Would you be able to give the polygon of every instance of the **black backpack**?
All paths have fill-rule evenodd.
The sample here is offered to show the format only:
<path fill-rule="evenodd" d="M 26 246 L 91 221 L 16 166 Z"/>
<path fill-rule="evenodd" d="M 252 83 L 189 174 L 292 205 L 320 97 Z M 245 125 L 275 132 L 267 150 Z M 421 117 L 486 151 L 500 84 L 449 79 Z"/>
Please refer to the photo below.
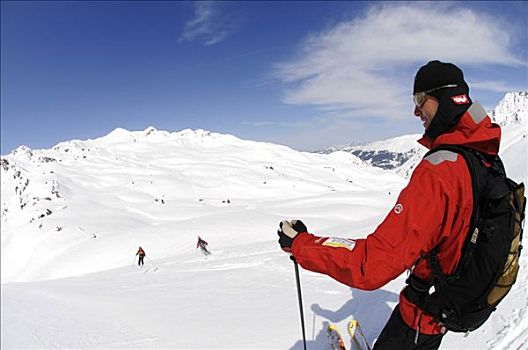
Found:
<path fill-rule="evenodd" d="M 517 184 L 506 176 L 503 164 L 499 157 L 486 155 L 467 147 L 450 145 L 443 145 L 428 152 L 425 157 L 440 150 L 452 151 L 463 156 L 471 173 L 473 192 L 473 210 L 468 233 L 462 251 L 460 260 L 453 274 L 448 276 L 443 273 L 438 263 L 437 252 L 442 248 L 441 244 L 420 258 L 417 263 L 425 258 L 432 271 L 431 280 L 425 281 L 412 273 L 407 280 L 408 285 L 404 290 L 404 296 L 451 331 L 460 332 L 467 332 L 475 330 L 485 322 L 514 284 L 518 275 L 526 199 L 524 195 L 524 183 Z"/>

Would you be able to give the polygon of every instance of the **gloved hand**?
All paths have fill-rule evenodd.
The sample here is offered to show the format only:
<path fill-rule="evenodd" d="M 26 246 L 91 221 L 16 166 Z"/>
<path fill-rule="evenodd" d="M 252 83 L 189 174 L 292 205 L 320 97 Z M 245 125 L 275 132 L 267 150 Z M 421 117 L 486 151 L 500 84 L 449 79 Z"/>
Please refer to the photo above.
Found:
<path fill-rule="evenodd" d="M 277 232 L 279 239 L 279 243 L 282 249 L 286 252 L 291 252 L 291 248 L 294 238 L 300 233 L 307 232 L 307 229 L 303 222 L 299 220 L 295 220 L 289 221 L 285 220 L 280 222 L 279 227 L 281 228 Z"/>

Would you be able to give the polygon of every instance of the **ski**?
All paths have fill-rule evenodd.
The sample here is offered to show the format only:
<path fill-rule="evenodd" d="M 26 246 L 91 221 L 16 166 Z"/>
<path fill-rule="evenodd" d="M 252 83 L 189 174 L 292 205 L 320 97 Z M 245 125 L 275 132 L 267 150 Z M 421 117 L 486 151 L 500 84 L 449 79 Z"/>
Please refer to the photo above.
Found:
<path fill-rule="evenodd" d="M 346 350 L 346 348 L 343 340 L 336 325 L 330 324 L 327 328 L 327 337 L 332 350 Z"/>
<path fill-rule="evenodd" d="M 357 320 L 351 320 L 348 325 L 348 331 L 351 337 L 352 349 L 355 350 L 371 350 L 368 342 Z"/>

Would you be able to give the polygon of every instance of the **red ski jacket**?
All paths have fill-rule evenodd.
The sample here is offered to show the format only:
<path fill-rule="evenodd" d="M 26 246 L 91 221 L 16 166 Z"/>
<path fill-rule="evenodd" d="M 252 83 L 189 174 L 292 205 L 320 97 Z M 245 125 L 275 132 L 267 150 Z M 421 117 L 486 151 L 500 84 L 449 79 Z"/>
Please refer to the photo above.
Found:
<path fill-rule="evenodd" d="M 415 266 L 420 256 L 439 246 L 438 259 L 443 272 L 447 274 L 453 273 L 461 256 L 461 250 L 470 224 L 473 202 L 471 177 L 464 158 L 456 153 L 448 151 L 438 151 L 424 158 L 415 169 L 406 188 L 400 193 L 396 204 L 376 230 L 364 239 L 347 239 L 315 236 L 309 233 L 300 233 L 294 240 L 292 246 L 292 254 L 303 268 L 328 275 L 340 282 L 352 287 L 367 290 L 373 290 L 381 287 L 407 270 L 414 267 L 413 273 L 424 279 L 429 279 L 431 272 L 426 261 L 422 260 Z M 439 136 L 434 140 L 423 138 L 417 141 L 430 149 L 443 144 L 452 144 L 468 146 L 488 154 L 498 154 L 501 134 L 499 126 L 493 123 L 479 103 L 474 103 L 463 115 L 454 129 Z M 408 300 L 400 292 L 400 314 L 407 325 L 425 334 L 442 334 L 442 327 Z"/>

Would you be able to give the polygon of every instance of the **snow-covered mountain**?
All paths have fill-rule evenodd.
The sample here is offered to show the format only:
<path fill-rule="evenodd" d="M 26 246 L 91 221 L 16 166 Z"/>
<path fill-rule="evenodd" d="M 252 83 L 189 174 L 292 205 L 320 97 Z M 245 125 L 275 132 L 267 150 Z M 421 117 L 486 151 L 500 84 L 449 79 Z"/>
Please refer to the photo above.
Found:
<path fill-rule="evenodd" d="M 324 154 L 298 152 L 283 146 L 246 140 L 202 130 L 188 130 L 172 133 L 149 128 L 143 131 L 115 130 L 108 135 L 94 140 L 77 140 L 61 143 L 51 149 L 35 150 L 22 146 L 0 159 L 1 199 L 1 347 L 6 349 L 61 348 L 111 349 L 116 348 L 183 349 L 302 349 L 295 277 L 291 260 L 278 248 L 276 232 L 279 220 L 300 217 L 315 234 L 354 238 L 364 237 L 375 229 L 396 201 L 396 196 L 408 181 L 396 173 L 371 166 L 351 153 L 341 151 Z M 344 331 L 350 318 L 359 319 L 370 343 L 375 340 L 397 302 L 405 280 L 404 274 L 377 291 L 367 292 L 350 288 L 322 275 L 300 270 L 308 349 L 327 349 L 325 326 L 334 322 Z M 519 278 L 511 293 L 483 327 L 466 337 L 459 334 L 447 334 L 441 349 L 521 350 L 528 342 L 528 263 L 523 259 Z M 505 125 L 503 140 L 503 155 L 510 177 L 526 181 L 526 127 Z M 197 234 L 207 240 L 214 255 L 205 258 L 195 251 Z M 407 142 L 415 144 L 416 135 L 392 141 L 392 150 L 408 153 Z M 141 244 L 147 254 L 145 267 L 137 268 L 135 254 Z"/>
<path fill-rule="evenodd" d="M 368 166 L 351 154 L 343 152 L 326 155 L 298 152 L 283 146 L 249 141 L 201 130 L 170 133 L 149 128 L 134 132 L 118 129 L 104 137 L 93 140 L 64 142 L 49 150 L 37 150 L 21 147 L 1 159 L 1 188 L 2 348 L 118 348 L 187 349 L 238 348 L 283 349 L 299 346 L 298 315 L 295 286 L 291 261 L 278 247 L 276 232 L 280 220 L 299 217 L 315 232 L 362 235 L 371 231 L 393 204 L 395 194 L 405 181 L 401 177 Z M 323 330 L 331 309 L 336 310 L 351 297 L 351 289 L 327 278 L 321 283 L 314 283 L 321 277 L 303 272 L 305 302 L 320 314 L 310 330 L 319 335 L 310 342 L 319 347 L 326 343 Z M 378 332 L 395 298 L 393 293 L 379 292 L 380 296 L 389 295 L 392 299 L 379 298 L 380 319 L 372 318 L 367 332 L 371 338 Z M 197 234 L 206 239 L 213 254 L 205 260 L 195 249 Z M 135 254 L 140 244 L 147 252 L 145 268 L 135 266 Z M 356 293 L 357 298 L 366 298 L 365 294 Z"/>
<path fill-rule="evenodd" d="M 501 126 L 518 125 L 526 124 L 528 120 L 528 91 L 522 91 L 518 92 L 508 92 L 499 103 L 489 114 L 492 119 Z"/>
<path fill-rule="evenodd" d="M 349 145 L 344 147 L 334 147 L 319 153 L 330 154 L 336 151 L 348 152 L 355 155 L 366 163 L 372 166 L 387 170 L 393 170 L 402 176 L 409 177 L 415 167 L 426 152 L 425 148 L 416 142 L 422 136 L 419 134 L 411 134 L 380 141 L 364 144 Z"/>
<path fill-rule="evenodd" d="M 351 153 L 357 156 L 368 164 L 382 169 L 393 170 L 402 176 L 408 178 L 427 150 L 416 142 L 422 136 L 419 134 L 413 134 L 365 144 L 359 144 L 342 147 L 335 147 L 319 152 L 327 154 L 336 151 L 343 151 Z M 503 139 L 508 141 L 503 142 L 500 155 L 504 158 L 508 158 L 512 157 L 507 153 L 518 154 L 516 147 L 512 145 L 518 142 L 526 142 L 526 137 L 528 122 L 528 91 L 522 91 L 518 92 L 508 92 L 494 109 L 488 113 L 492 120 L 503 127 Z M 522 175 L 522 170 L 521 172 L 514 170 L 513 173 Z M 514 147 L 508 151 L 510 146 Z M 514 166 L 510 162 L 510 167 Z M 513 162 L 515 165 L 519 162 Z"/>
<path fill-rule="evenodd" d="M 141 241 L 152 235 L 152 243 L 161 258 L 188 250 L 184 245 L 168 244 L 165 237 L 175 231 L 193 232 L 188 239 L 193 240 L 197 230 L 213 229 L 215 220 L 210 219 L 195 229 L 196 223 L 204 215 L 232 215 L 235 222 L 237 210 L 243 208 L 247 215 L 260 215 L 254 209 L 258 202 L 280 202 L 282 198 L 294 199 L 352 190 L 368 191 L 375 185 L 363 180 L 374 177 L 387 178 L 388 185 L 380 185 L 380 190 L 401 185 L 401 180 L 368 167 L 352 154 L 338 152 L 328 156 L 309 153 L 300 153 L 286 147 L 271 144 L 242 140 L 230 135 L 223 135 L 200 130 L 189 130 L 173 133 L 149 129 L 133 133 L 119 128 L 99 139 L 83 141 L 77 140 L 61 143 L 49 150 L 31 150 L 23 145 L 1 159 L 2 241 L 2 262 L 2 282 L 55 278 L 107 269 L 110 261 L 92 261 L 96 251 L 108 253 L 112 260 L 110 267 L 129 265 L 128 258 L 110 253 L 108 246 L 101 244 L 106 239 L 119 240 L 122 235 L 130 238 L 125 241 Z M 225 242 L 236 239 L 226 233 Z"/>

